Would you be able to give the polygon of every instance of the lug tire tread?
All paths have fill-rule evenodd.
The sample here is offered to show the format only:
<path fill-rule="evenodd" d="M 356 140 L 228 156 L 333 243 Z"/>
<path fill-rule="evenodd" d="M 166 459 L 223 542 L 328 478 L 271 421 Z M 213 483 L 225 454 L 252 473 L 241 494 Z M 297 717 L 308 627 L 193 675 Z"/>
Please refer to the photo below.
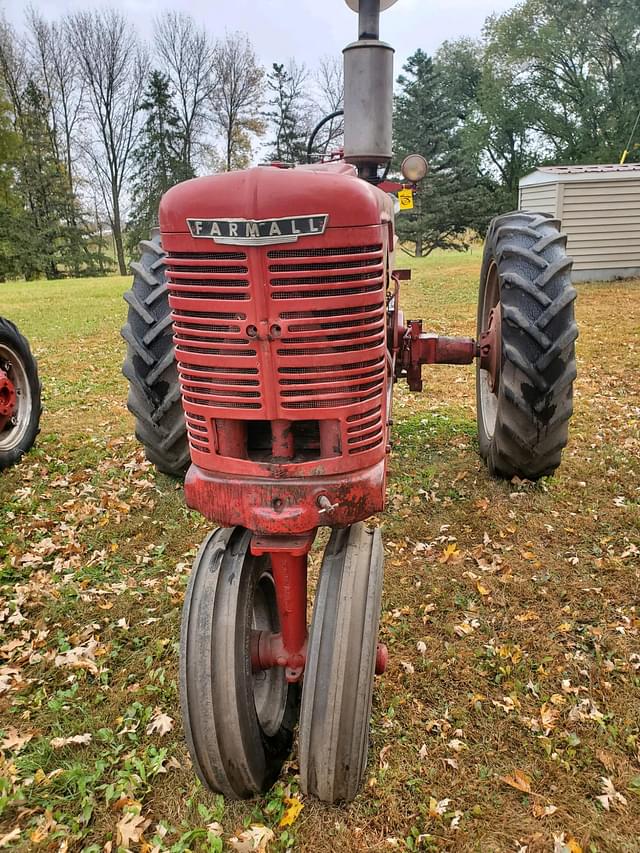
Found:
<path fill-rule="evenodd" d="M 579 335 L 573 310 L 577 293 L 571 284 L 572 259 L 566 255 L 566 236 L 560 232 L 558 221 L 545 214 L 518 211 L 498 217 L 489 228 L 483 261 L 482 288 L 491 264 L 496 263 L 499 278 L 502 313 L 503 360 L 494 436 L 490 439 L 484 427 L 480 403 L 480 371 L 478 367 L 478 414 L 480 450 L 493 474 L 510 479 L 514 476 L 534 480 L 552 473 L 559 466 L 568 438 L 568 426 L 573 410 L 572 400 L 573 384 L 576 374 L 575 343 Z M 480 332 L 483 293 L 481 293 L 477 328 Z"/>
<path fill-rule="evenodd" d="M 128 346 L 122 372 L 129 383 L 128 408 L 136 420 L 135 435 L 144 447 L 147 458 L 160 472 L 176 478 L 183 478 L 190 463 L 190 457 L 185 417 L 181 401 L 178 373 L 175 357 L 164 258 L 159 232 L 155 231 L 151 239 L 140 242 L 141 260 L 131 264 L 134 277 L 132 288 L 124 296 L 128 306 L 128 319 L 121 333 Z"/>

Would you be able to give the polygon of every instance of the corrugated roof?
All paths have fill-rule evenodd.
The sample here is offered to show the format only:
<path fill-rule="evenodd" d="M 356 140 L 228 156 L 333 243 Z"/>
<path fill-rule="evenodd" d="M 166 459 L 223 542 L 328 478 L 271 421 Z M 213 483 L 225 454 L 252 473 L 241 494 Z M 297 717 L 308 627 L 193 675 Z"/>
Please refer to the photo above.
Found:
<path fill-rule="evenodd" d="M 574 174 L 597 173 L 640 172 L 640 163 L 633 163 L 629 164 L 608 164 L 586 165 L 554 166 L 550 166 L 538 167 L 537 171 L 553 174 Z"/>

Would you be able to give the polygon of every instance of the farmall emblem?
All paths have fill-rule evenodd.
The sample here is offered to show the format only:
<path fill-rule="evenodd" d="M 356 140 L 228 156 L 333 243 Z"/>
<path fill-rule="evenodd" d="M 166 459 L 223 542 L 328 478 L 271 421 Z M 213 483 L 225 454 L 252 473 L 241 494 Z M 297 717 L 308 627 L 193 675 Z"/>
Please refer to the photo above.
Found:
<path fill-rule="evenodd" d="M 300 237 L 320 235 L 325 232 L 328 220 L 328 214 L 319 215 L 301 216 L 257 221 L 253 220 L 227 219 L 188 219 L 187 223 L 193 237 L 210 239 L 219 244 L 228 245 L 257 246 L 296 242 Z"/>

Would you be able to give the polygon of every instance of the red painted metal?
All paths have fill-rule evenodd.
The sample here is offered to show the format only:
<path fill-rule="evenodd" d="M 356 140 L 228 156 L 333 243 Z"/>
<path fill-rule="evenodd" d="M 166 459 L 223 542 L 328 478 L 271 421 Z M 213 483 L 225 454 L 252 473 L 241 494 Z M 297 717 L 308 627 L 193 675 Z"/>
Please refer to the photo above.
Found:
<path fill-rule="evenodd" d="M 303 534 L 322 526 L 346 526 L 380 512 L 384 507 L 385 475 L 385 456 L 383 447 L 383 458 L 373 466 L 360 471 L 331 476 L 303 476 L 280 478 L 228 475 L 206 471 L 194 465 L 188 471 L 185 482 L 185 498 L 188 506 L 197 510 L 213 522 L 226 526 L 239 525 L 258 533 L 278 536 Z M 325 512 L 317 501 L 322 495 L 327 497 L 333 509 Z M 369 421 L 375 420 L 375 414 Z"/>
<path fill-rule="evenodd" d="M 502 327 L 501 306 L 499 302 L 491 311 L 489 315 L 489 325 L 487 330 L 481 333 L 479 343 L 480 367 L 489 373 L 489 387 L 495 394 L 499 386 L 502 357 L 502 337 L 501 333 Z"/>
<path fill-rule="evenodd" d="M 387 646 L 384 644 L 378 644 L 376 652 L 375 675 L 382 675 L 386 671 L 389 655 Z"/>
<path fill-rule="evenodd" d="M 190 181 L 169 191 L 163 199 L 160 214 L 183 402 L 193 463 L 185 488 L 188 505 L 221 524 L 239 524 L 259 533 L 287 535 L 308 532 L 320 525 L 351 524 L 379 511 L 384 505 L 384 469 L 391 376 L 386 337 L 389 260 L 393 250 L 393 201 L 384 193 L 356 177 L 353 167 L 334 162 L 286 170 L 265 167 Z M 303 238 L 295 245 L 255 246 L 225 246 L 191 236 L 186 218 L 266 219 L 328 214 L 326 233 Z M 316 504 L 322 494 L 334 509 Z"/>
<path fill-rule="evenodd" d="M 282 645 L 286 654 L 285 672 L 287 680 L 292 683 L 299 680 L 303 673 L 306 660 L 307 630 L 306 617 L 307 593 L 307 555 L 296 556 L 285 552 L 272 552 L 271 559 L 282 637 Z"/>
<path fill-rule="evenodd" d="M 5 371 L 0 368 L 0 430 L 4 429 L 7 424 L 14 415 L 17 404 L 17 396 L 15 386 L 13 382 Z"/>
<path fill-rule="evenodd" d="M 414 391 L 422 391 L 423 387 L 421 367 L 425 364 L 471 364 L 478 355 L 478 344 L 473 338 L 442 337 L 432 333 L 422 333 L 422 321 L 411 321 L 403 339 L 403 347 L 399 370 L 406 374 L 410 389 Z"/>

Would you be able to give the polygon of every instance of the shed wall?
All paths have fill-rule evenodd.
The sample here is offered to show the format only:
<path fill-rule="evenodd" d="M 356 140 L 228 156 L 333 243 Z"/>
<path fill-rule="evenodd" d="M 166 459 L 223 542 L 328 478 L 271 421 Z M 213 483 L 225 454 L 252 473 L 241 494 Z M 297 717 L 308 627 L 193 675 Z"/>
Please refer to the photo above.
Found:
<path fill-rule="evenodd" d="M 550 215 L 557 216 L 557 202 L 558 182 L 552 183 L 524 186 L 520 188 L 520 209 L 552 214 Z"/>
<path fill-rule="evenodd" d="M 559 212 L 563 229 L 568 236 L 568 249 L 574 260 L 574 270 L 578 273 L 610 270 L 612 275 L 624 275 L 640 268 L 640 177 L 624 181 L 606 181 L 568 182 L 561 185 Z"/>

